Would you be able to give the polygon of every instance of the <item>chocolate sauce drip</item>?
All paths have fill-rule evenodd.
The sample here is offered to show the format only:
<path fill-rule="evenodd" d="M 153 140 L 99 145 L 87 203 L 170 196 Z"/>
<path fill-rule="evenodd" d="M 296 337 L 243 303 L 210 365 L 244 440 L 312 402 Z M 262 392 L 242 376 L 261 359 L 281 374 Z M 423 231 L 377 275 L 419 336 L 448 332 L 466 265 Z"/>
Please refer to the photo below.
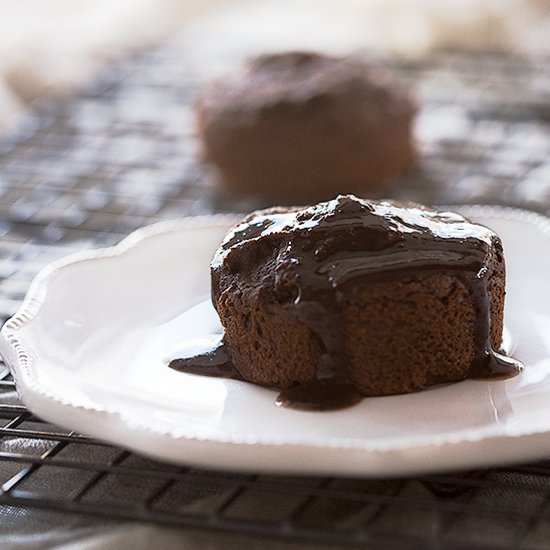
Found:
<path fill-rule="evenodd" d="M 340 196 L 333 200 L 303 209 L 273 209 L 249 216 L 227 236 L 212 262 L 212 280 L 213 302 L 216 303 L 222 269 L 237 273 L 252 262 L 256 264 L 276 252 L 273 291 L 280 303 L 287 303 L 291 314 L 307 326 L 318 339 L 323 352 L 317 368 L 316 380 L 310 384 L 284 390 L 278 398 L 278 404 L 307 410 L 341 408 L 357 403 L 357 397 L 349 388 L 343 329 L 346 300 L 353 296 L 357 280 L 362 286 L 372 281 L 415 278 L 422 270 L 457 276 L 470 292 L 474 314 L 474 349 L 469 377 L 506 377 L 516 375 L 522 368 L 520 362 L 493 351 L 490 340 L 490 295 L 488 291 L 490 255 L 502 253 L 500 239 L 490 229 L 469 222 L 459 214 L 429 210 L 413 204 L 399 205 L 388 202 L 367 202 L 352 196 Z"/>
<path fill-rule="evenodd" d="M 349 407 L 356 404 L 362 400 L 363 396 L 359 393 L 355 387 L 344 379 L 340 381 L 328 379 L 317 379 L 308 383 L 284 389 L 279 394 L 275 401 L 276 405 L 299 410 L 314 411 L 325 411 L 336 410 Z"/>
<path fill-rule="evenodd" d="M 310 383 L 288 388 L 281 391 L 276 399 L 275 403 L 279 406 L 301 410 L 335 410 L 348 407 L 362 400 L 363 396 L 349 383 L 344 378 L 340 381 L 333 381 L 315 380 Z M 194 342 L 182 353 L 183 357 L 178 357 L 168 362 L 169 367 L 180 372 L 218 378 L 244 380 L 233 364 L 227 348 L 221 338 L 215 346 L 210 343 L 210 337 Z"/>
<path fill-rule="evenodd" d="M 502 353 L 494 351 L 490 349 L 486 358 L 482 359 L 478 364 L 473 363 L 469 374 L 469 378 L 480 380 L 495 379 L 506 379 L 514 376 L 520 373 L 523 368 L 522 362 L 507 356 Z"/>
<path fill-rule="evenodd" d="M 192 343 L 190 346 L 186 346 L 186 350 L 182 353 L 183 357 L 179 357 L 170 361 L 167 366 L 177 371 L 211 377 L 216 377 L 243 380 L 233 364 L 230 356 L 223 340 L 221 337 L 218 341 L 210 339 L 202 339 Z"/>

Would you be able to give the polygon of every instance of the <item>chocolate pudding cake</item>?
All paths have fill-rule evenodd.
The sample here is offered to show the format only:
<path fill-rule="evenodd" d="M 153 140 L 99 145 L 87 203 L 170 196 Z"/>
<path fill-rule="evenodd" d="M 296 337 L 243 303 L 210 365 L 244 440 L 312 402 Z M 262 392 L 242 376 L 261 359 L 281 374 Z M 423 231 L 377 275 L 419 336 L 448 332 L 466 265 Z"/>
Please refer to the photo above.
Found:
<path fill-rule="evenodd" d="M 365 396 L 379 396 L 416 391 L 436 384 L 489 376 L 510 376 L 520 372 L 520 363 L 498 353 L 502 338 L 505 285 L 505 267 L 501 240 L 491 229 L 470 222 L 459 214 L 432 210 L 412 203 L 366 201 L 349 195 L 303 208 L 273 208 L 252 213 L 230 231 L 212 261 L 212 299 L 225 331 L 225 359 L 217 364 L 215 374 L 237 376 L 249 382 L 282 389 L 278 402 L 300 408 L 341 408 Z M 175 360 L 171 366 L 190 372 L 201 372 Z"/>
<path fill-rule="evenodd" d="M 362 59 L 350 57 L 335 57 L 308 52 L 287 52 L 262 55 L 247 62 L 241 71 L 213 83 L 204 89 L 197 102 L 196 115 L 203 160 L 217 167 L 222 185 L 233 191 L 256 193 L 293 200 L 326 199 L 340 193 L 358 192 L 377 188 L 407 170 L 413 163 L 415 155 L 411 134 L 411 124 L 416 108 L 408 92 L 385 71 L 374 67 Z"/>

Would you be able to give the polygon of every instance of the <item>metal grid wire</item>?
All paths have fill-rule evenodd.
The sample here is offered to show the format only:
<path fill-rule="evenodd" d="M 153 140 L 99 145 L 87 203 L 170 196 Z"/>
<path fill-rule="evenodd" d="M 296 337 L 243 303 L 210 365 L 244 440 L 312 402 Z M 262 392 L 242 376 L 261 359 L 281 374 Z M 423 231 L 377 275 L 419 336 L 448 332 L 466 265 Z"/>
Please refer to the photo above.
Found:
<path fill-rule="evenodd" d="M 164 465 L 45 423 L 28 412 L 17 399 L 12 378 L 5 368 L 0 377 L 0 504 L 49 509 L 323 543 L 368 544 L 369 548 L 550 548 L 550 462 L 475 472 L 396 480 L 361 480 L 233 474 Z M 194 214 L 248 209 L 259 204 L 250 199 L 227 198 L 217 192 L 193 158 L 191 108 L 202 65 L 182 38 L 115 64 L 91 86 L 72 98 L 37 103 L 17 133 L 0 141 L 0 319 L 5 319 L 16 310 L 33 275 L 46 263 L 74 250 L 114 243 L 133 229 L 158 220 Z M 384 192 L 385 196 L 431 203 L 500 203 L 550 212 L 550 61 L 527 60 L 489 53 L 473 56 L 448 51 L 418 62 L 390 62 L 394 70 L 417 88 L 423 107 L 416 127 L 422 162 L 418 169 Z"/>

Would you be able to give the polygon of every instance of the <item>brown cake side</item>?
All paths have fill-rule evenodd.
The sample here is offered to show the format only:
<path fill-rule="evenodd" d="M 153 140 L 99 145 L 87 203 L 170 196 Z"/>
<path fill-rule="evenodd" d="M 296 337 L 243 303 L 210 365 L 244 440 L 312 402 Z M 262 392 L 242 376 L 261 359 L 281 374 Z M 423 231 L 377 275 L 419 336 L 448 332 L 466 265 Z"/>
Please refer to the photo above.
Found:
<path fill-rule="evenodd" d="M 411 124 L 416 108 L 409 94 L 384 71 L 371 67 L 361 59 L 332 57 L 308 52 L 287 52 L 259 56 L 244 66 L 241 72 L 214 83 L 204 89 L 197 103 L 197 125 L 202 144 L 202 159 L 217 167 L 220 181 L 227 188 L 247 193 L 260 193 L 274 197 L 298 200 L 328 198 L 338 193 L 353 193 L 377 188 L 406 171 L 414 162 L 415 154 L 411 132 Z"/>
<path fill-rule="evenodd" d="M 363 395 L 384 395 L 411 392 L 439 383 L 463 380 L 470 371 L 473 352 L 473 328 L 474 315 L 469 292 L 453 275 L 420 275 L 412 280 L 375 283 L 362 289 L 346 307 L 345 324 L 347 358 L 353 383 Z M 217 298 L 216 307 L 225 330 L 225 336 L 234 364 L 244 379 L 259 384 L 283 388 L 314 380 L 322 348 L 318 339 L 305 324 L 295 319 L 285 303 L 281 303 L 263 286 L 270 281 L 253 271 L 243 275 L 249 278 L 249 284 L 233 281 Z M 491 342 L 494 349 L 499 349 L 502 336 L 504 292 L 504 264 L 493 259 L 494 271 L 490 278 L 491 308 Z"/>
<path fill-rule="evenodd" d="M 346 312 L 346 345 L 352 381 L 363 395 L 385 395 L 409 392 L 425 388 L 438 383 L 459 381 L 469 377 L 474 352 L 473 337 L 475 316 L 469 291 L 457 278 L 450 275 L 419 276 L 414 280 L 380 283 L 363 289 L 354 303 L 348 305 Z M 493 349 L 499 350 L 502 337 L 504 293 L 504 264 L 491 260 L 492 274 L 489 279 L 491 303 L 490 312 L 491 342 Z"/>
<path fill-rule="evenodd" d="M 469 225 L 465 220 L 465 227 L 482 230 L 484 246 L 476 273 L 468 273 L 469 265 L 455 259 L 456 251 L 460 252 L 460 238 L 454 239 L 454 247 L 440 264 L 427 267 L 420 265 L 413 269 L 388 269 L 379 276 L 371 267 L 368 276 L 347 279 L 341 285 L 337 281 L 344 271 L 332 271 L 333 294 L 340 293 L 340 307 L 334 332 L 342 335 L 342 345 L 336 353 L 341 361 L 336 368 L 344 370 L 346 378 L 364 395 L 383 395 L 415 391 L 437 383 L 457 381 L 480 373 L 479 368 L 473 369 L 474 355 L 480 353 L 476 335 L 479 330 L 479 304 L 473 299 L 468 277 L 485 279 L 489 310 L 485 329 L 490 327 L 489 346 L 494 350 L 499 350 L 502 334 L 505 270 L 501 243 L 497 236 L 480 226 Z M 312 319 L 297 313 L 301 300 L 322 296 L 302 288 L 304 272 L 294 272 L 291 265 L 296 257 L 303 263 L 305 256 L 288 254 L 289 243 L 303 237 L 304 230 L 309 238 L 300 245 L 317 257 L 315 266 L 349 265 L 350 257 L 356 270 L 362 256 L 389 257 L 388 249 L 401 254 L 401 243 L 394 234 L 387 244 L 379 233 L 382 226 L 374 224 L 354 242 L 353 232 L 364 228 L 355 209 L 368 203 L 352 197 L 343 197 L 328 218 L 330 222 L 320 236 L 311 242 L 311 230 L 326 213 L 305 216 L 301 222 L 305 229 L 298 235 L 284 225 L 284 213 L 301 212 L 297 209 L 275 209 L 249 216 L 241 228 L 249 229 L 248 239 L 240 232 L 228 235 L 223 252 L 213 264 L 213 300 L 225 330 L 225 338 L 235 366 L 245 380 L 264 385 L 286 388 L 318 379 L 327 350 L 326 334 L 320 338 L 319 323 L 324 311 L 309 306 L 305 311 Z M 337 242 L 334 249 L 326 251 L 336 234 L 353 249 L 343 258 Z M 371 234 L 370 250 L 353 250 L 354 245 L 363 246 L 364 237 Z M 468 256 L 470 244 L 464 244 L 464 258 L 471 263 L 473 256 Z M 450 267 L 446 262 L 452 257 L 457 264 Z M 269 232 L 270 218 L 277 227 Z M 389 222 L 381 215 L 382 225 Z M 443 240 L 434 242 L 441 248 Z"/>

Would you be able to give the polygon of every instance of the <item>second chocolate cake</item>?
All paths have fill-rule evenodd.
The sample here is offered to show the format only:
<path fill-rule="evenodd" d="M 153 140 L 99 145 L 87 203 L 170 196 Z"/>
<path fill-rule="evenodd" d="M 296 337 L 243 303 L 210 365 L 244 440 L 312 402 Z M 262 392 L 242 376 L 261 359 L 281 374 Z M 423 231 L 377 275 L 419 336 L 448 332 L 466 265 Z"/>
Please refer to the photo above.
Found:
<path fill-rule="evenodd" d="M 415 103 L 407 89 L 383 70 L 358 57 L 335 57 L 312 52 L 277 52 L 262 55 L 250 60 L 238 71 L 205 87 L 199 97 L 196 109 L 197 128 L 200 138 L 202 160 L 217 167 L 218 179 L 226 189 L 243 193 L 258 193 L 287 201 L 329 199 L 338 193 L 360 192 L 379 188 L 405 172 L 415 163 L 415 153 L 412 136 L 412 121 L 416 111 Z"/>

